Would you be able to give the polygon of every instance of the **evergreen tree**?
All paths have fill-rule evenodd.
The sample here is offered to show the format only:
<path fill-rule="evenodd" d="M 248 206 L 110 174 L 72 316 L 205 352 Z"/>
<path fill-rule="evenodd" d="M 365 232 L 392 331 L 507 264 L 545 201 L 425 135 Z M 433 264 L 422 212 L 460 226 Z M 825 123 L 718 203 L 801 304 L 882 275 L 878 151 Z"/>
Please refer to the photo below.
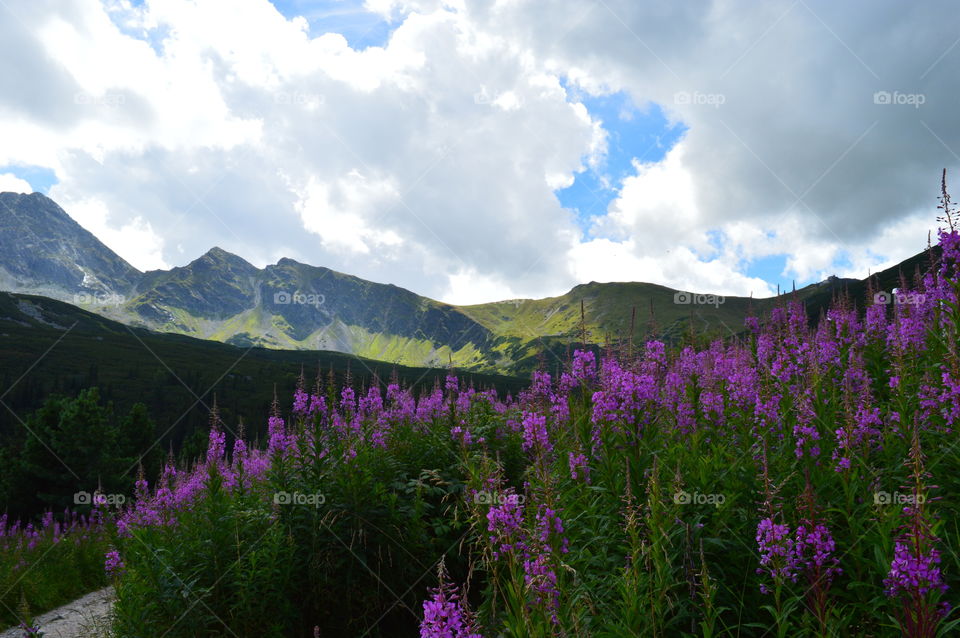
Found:
<path fill-rule="evenodd" d="M 145 476 L 152 481 L 159 474 L 164 452 L 157 439 L 156 426 L 150 417 L 146 406 L 142 403 L 136 403 L 121 421 L 119 428 L 120 451 L 123 458 L 124 470 L 133 466 L 140 465 L 144 468 Z"/>

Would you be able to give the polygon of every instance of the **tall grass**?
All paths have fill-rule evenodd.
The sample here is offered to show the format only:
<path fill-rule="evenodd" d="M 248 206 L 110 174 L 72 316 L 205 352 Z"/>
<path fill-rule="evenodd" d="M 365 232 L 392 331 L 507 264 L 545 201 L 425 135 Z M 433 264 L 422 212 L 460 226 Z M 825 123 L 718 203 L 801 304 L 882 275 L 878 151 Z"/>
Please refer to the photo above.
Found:
<path fill-rule="evenodd" d="M 23 623 L 29 625 L 32 615 L 38 615 L 68 602 L 92 590 L 105 586 L 107 581 L 104 571 L 104 560 L 110 544 L 109 515 L 104 508 L 95 507 L 88 516 L 66 510 L 59 518 L 51 512 L 46 513 L 38 524 L 30 523 L 23 525 L 18 521 L 9 523 L 6 514 L 0 515 L 0 629 Z"/>

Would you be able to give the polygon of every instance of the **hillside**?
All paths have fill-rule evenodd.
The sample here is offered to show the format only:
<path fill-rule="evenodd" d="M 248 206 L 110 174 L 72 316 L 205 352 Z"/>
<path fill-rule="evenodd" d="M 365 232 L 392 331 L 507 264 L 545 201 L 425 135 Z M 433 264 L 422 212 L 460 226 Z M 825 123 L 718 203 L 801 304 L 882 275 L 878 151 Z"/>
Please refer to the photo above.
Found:
<path fill-rule="evenodd" d="M 335 351 L 399 365 L 437 367 L 451 365 L 475 371 L 526 375 L 542 360 L 562 357 L 571 344 L 585 337 L 589 343 L 601 344 L 622 339 L 657 338 L 674 344 L 686 335 L 727 336 L 741 333 L 748 314 L 762 315 L 780 301 L 776 298 L 758 299 L 691 294 L 655 284 L 633 282 L 580 284 L 561 296 L 541 299 L 523 299 L 465 306 L 445 304 L 404 289 L 284 258 L 261 269 L 217 246 L 183 267 L 139 273 L 75 222 L 45 195 L 0 195 L 0 288 L 54 297 L 131 326 L 211 340 L 242 347 L 254 346 L 282 350 Z M 814 321 L 837 294 L 846 294 L 854 301 L 866 300 L 866 281 L 833 278 L 795 291 L 792 296 L 805 302 Z M 910 275 L 925 258 L 923 253 L 877 275 L 875 288 L 889 290 L 897 285 L 901 271 Z"/>
<path fill-rule="evenodd" d="M 12 409 L 0 412 L 0 435 L 10 432 L 15 423 L 52 393 L 74 394 L 82 388 L 98 386 L 104 399 L 113 401 L 118 409 L 127 410 L 135 402 L 145 402 L 161 433 L 166 432 L 160 444 L 177 448 L 195 430 L 205 435 L 209 408 L 215 394 L 225 422 L 233 429 L 242 418 L 249 433 L 266 433 L 264 415 L 269 413 L 275 384 L 279 396 L 290 396 L 302 369 L 311 385 L 319 369 L 326 384 L 332 373 L 335 384 L 343 385 L 348 375 L 355 386 L 369 385 L 376 374 L 383 384 L 395 375 L 402 384 L 426 389 L 443 381 L 447 370 L 398 366 L 341 353 L 296 351 L 237 346 L 178 335 L 156 333 L 124 325 L 101 316 L 49 298 L 0 292 L 0 355 L 4 402 Z M 523 379 L 482 374 L 460 373 L 477 387 L 495 387 L 503 393 L 515 393 L 526 384 Z"/>

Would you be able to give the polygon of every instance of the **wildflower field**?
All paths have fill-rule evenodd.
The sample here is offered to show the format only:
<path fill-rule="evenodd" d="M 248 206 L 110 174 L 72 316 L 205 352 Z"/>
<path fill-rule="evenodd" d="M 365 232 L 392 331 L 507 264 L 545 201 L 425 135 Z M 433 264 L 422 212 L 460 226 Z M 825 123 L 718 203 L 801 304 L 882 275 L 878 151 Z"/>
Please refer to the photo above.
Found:
<path fill-rule="evenodd" d="M 949 603 L 957 575 L 958 519 L 953 495 L 960 487 L 956 423 L 960 410 L 960 371 L 957 294 L 960 235 L 943 230 L 931 270 L 899 288 L 892 303 L 871 303 L 861 317 L 850 300 L 840 300 L 814 330 L 800 305 L 787 301 L 770 316 L 748 321 L 748 337 L 674 352 L 655 341 L 598 358 L 594 351 L 579 351 L 559 378 L 535 372 L 530 387 L 514 398 L 461 386 L 455 377 L 420 398 L 393 383 L 360 390 L 300 385 L 287 419 L 277 409 L 269 421 L 269 444 L 259 450 L 238 437 L 228 451 L 223 426 L 214 419 L 206 460 L 192 468 L 166 467 L 153 488 L 140 480 L 135 505 L 120 515 L 108 566 L 118 592 L 116 629 L 119 635 L 372 636 L 453 636 L 925 636 L 948 635 L 957 624 Z"/>
<path fill-rule="evenodd" d="M 864 300 L 840 299 L 813 328 L 800 304 L 787 299 L 769 316 L 748 319 L 745 334 L 702 347 L 670 348 L 656 341 L 613 349 L 577 351 L 561 374 L 534 373 L 530 386 L 514 398 L 463 385 L 452 373 L 443 386 L 417 397 L 395 382 L 358 389 L 301 381 L 287 415 L 276 404 L 264 446 L 233 435 L 214 412 L 206 458 L 187 468 L 168 462 L 157 479 L 140 478 L 132 505 L 106 512 L 115 525 L 102 560 L 117 592 L 114 629 L 117 636 L 598 636 L 948 636 L 960 631 L 953 606 L 958 583 L 960 455 L 956 430 L 960 409 L 960 237 L 948 216 L 925 273 L 906 273 L 900 289 Z"/>
<path fill-rule="evenodd" d="M 47 610 L 69 602 L 83 593 L 104 586 L 107 581 L 104 571 L 104 555 L 109 549 L 112 527 L 104 516 L 104 508 L 96 507 L 87 516 L 68 510 L 57 516 L 48 511 L 37 524 L 29 523 L 21 525 L 20 521 L 9 523 L 7 514 L 0 514 L 0 629 L 8 625 L 19 625 L 26 631 L 31 625 L 32 610 Z M 25 635 L 31 636 L 37 633 L 27 631 Z"/>

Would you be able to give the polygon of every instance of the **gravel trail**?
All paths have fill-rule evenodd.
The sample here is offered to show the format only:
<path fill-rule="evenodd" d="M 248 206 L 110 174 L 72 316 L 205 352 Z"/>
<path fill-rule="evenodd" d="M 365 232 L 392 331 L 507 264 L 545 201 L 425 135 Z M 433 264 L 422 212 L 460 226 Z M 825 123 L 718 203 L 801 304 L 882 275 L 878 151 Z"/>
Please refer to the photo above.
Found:
<path fill-rule="evenodd" d="M 91 638 L 98 635 L 93 627 L 103 625 L 111 609 L 114 596 L 112 586 L 91 593 L 61 607 L 36 617 L 45 638 Z M 0 638 L 21 638 L 22 632 L 15 628 L 0 632 Z"/>

